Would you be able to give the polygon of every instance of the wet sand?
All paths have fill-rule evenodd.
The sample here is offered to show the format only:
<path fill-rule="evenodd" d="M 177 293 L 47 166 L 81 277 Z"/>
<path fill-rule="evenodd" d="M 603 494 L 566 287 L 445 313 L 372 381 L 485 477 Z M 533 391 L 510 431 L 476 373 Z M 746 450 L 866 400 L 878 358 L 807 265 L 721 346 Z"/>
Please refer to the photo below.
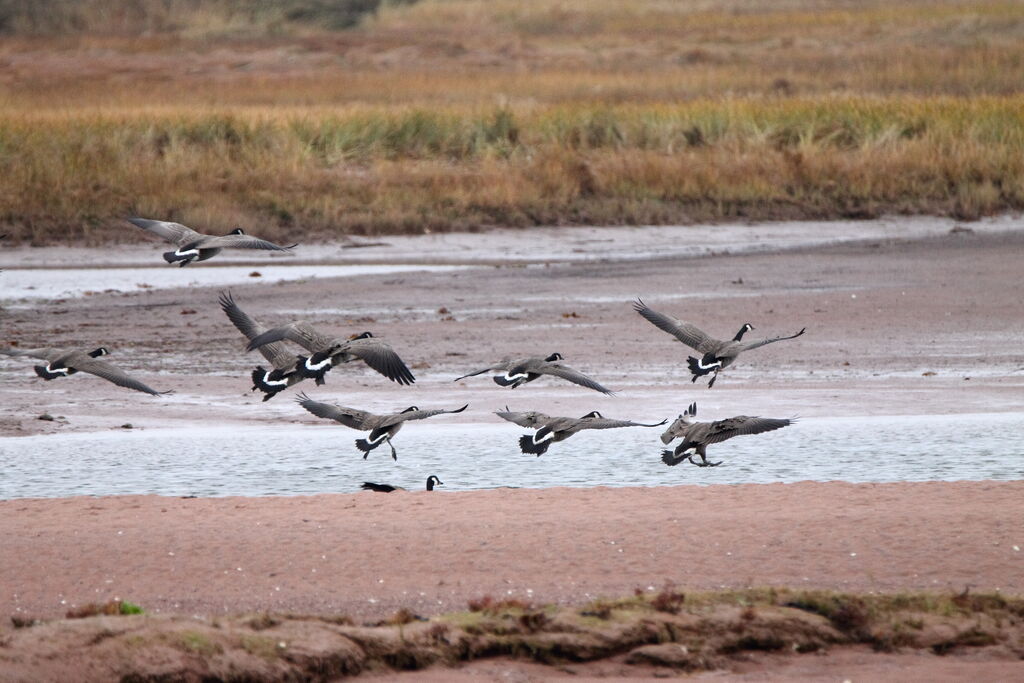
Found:
<path fill-rule="evenodd" d="M 341 336 L 369 329 L 393 345 L 418 377 L 414 387 L 400 387 L 357 365 L 335 368 L 314 394 L 376 411 L 428 404 L 471 403 L 458 421 L 494 421 L 493 411 L 506 406 L 572 415 L 595 411 L 634 419 L 673 416 L 696 399 L 702 416 L 715 418 L 739 413 L 814 416 L 839 416 L 1024 411 L 1024 350 L 1010 341 L 1024 338 L 1024 287 L 1019 256 L 1024 248 L 1024 231 L 1011 232 L 942 234 L 931 238 L 880 240 L 768 253 L 615 260 L 600 241 L 593 258 L 579 262 L 472 268 L 450 273 L 401 273 L 259 285 L 259 278 L 231 289 L 242 308 L 266 326 L 303 318 Z M 0 359 L 0 435 L 161 426 L 273 424 L 316 421 L 290 401 L 294 389 L 265 404 L 250 392 L 249 372 L 262 357 L 244 353 L 242 339 L 217 306 L 217 287 L 192 287 L 184 289 L 149 289 L 12 305 L 2 312 L 1 343 L 34 346 L 109 346 L 109 359 L 157 389 L 176 393 L 156 399 L 83 375 L 46 383 L 34 376 L 28 359 Z M 712 391 L 690 383 L 684 360 L 690 351 L 638 317 L 629 305 L 638 296 L 658 310 L 696 321 L 715 336 L 730 337 L 744 321 L 755 325 L 754 335 L 791 334 L 807 326 L 804 337 L 753 351 L 727 370 Z M 547 354 L 559 350 L 568 363 L 620 392 L 614 399 L 546 378 L 516 392 L 500 389 L 484 377 L 452 383 L 453 378 L 509 355 Z M 587 241 L 561 243 L 561 251 L 588 250 Z M 66 421 L 37 421 L 41 413 L 65 417 Z M 477 250 L 485 250 L 487 235 L 476 235 Z"/>
<path fill-rule="evenodd" d="M 910 590 L 1024 592 L 1024 526 L 1024 482 L 862 484 L 808 483 L 793 484 L 611 489 L 603 488 L 340 494 L 305 497 L 189 499 L 149 496 L 0 502 L 0 534 L 5 540 L 0 572 L 6 591 L 0 598 L 0 613 L 53 617 L 85 602 L 124 598 L 154 611 L 211 614 L 261 610 L 346 614 L 358 618 L 382 618 L 405 606 L 423 615 L 463 609 L 470 598 L 511 596 L 528 601 L 573 603 L 660 587 L 668 580 L 689 591 L 765 586 L 896 592 Z"/>

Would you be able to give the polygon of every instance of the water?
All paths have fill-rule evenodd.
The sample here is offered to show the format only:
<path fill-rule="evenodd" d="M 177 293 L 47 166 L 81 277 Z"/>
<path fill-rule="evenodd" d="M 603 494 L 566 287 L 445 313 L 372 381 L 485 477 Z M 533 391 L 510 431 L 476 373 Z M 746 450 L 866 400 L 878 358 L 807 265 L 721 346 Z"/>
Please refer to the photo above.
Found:
<path fill-rule="evenodd" d="M 791 482 L 804 480 L 864 482 L 991 479 L 1011 480 L 1024 478 L 1024 413 L 904 416 L 807 419 L 776 432 L 737 438 L 709 447 L 710 460 L 724 462 L 718 468 L 697 468 L 685 463 L 671 468 L 660 462 L 660 429 L 632 428 L 584 432 L 554 445 L 540 458 L 519 453 L 516 441 L 526 430 L 506 424 L 408 424 L 395 439 L 399 461 L 392 461 L 385 445 L 363 460 L 353 443 L 360 433 L 334 425 L 148 430 L 0 438 L 0 499 L 81 495 L 140 494 L 218 496 L 286 495 L 357 491 L 363 480 L 421 489 L 430 474 L 438 475 L 450 491 L 499 487 L 610 486 Z"/>
<path fill-rule="evenodd" d="M 395 265 L 292 265 L 270 264 L 261 266 L 230 266 L 181 268 L 162 266 L 111 268 L 55 268 L 21 269 L 6 271 L 0 284 L 0 300 L 26 300 L 62 297 L 76 297 L 99 292 L 120 292 L 198 286 L 226 286 L 257 283 L 269 284 L 318 278 L 346 277 L 419 271 L 447 271 L 465 268 L 465 266 Z M 252 272 L 258 272 L 260 277 L 252 277 Z"/>

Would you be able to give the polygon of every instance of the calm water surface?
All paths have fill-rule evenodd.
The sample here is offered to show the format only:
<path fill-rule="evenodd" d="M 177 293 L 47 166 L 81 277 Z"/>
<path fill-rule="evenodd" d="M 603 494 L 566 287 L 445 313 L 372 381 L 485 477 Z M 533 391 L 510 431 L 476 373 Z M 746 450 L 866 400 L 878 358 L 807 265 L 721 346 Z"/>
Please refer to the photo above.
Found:
<path fill-rule="evenodd" d="M 699 468 L 686 464 L 670 468 L 660 462 L 660 429 L 632 428 L 581 433 L 553 446 L 541 458 L 519 454 L 516 439 L 527 431 L 508 424 L 410 424 L 395 438 L 399 461 L 393 462 L 384 446 L 363 460 L 352 442 L 360 433 L 333 425 L 119 431 L 0 439 L 0 499 L 81 495 L 138 494 L 219 496 L 234 495 L 284 495 L 355 491 L 366 480 L 420 489 L 430 474 L 438 475 L 450 491 L 499 487 L 608 486 L 753 483 L 838 480 L 860 482 L 985 479 L 1008 480 L 1024 478 L 1024 414 L 991 414 L 807 419 L 777 432 L 733 439 L 710 447 L 711 460 L 725 461 L 719 468 Z"/>

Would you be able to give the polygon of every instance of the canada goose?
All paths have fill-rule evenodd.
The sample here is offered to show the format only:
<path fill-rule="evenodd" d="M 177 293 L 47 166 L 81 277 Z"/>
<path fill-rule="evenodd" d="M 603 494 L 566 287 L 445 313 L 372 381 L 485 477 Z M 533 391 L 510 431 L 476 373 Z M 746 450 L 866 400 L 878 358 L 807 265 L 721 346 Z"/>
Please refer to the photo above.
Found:
<path fill-rule="evenodd" d="M 782 340 L 793 339 L 804 334 L 806 327 L 794 335 L 776 337 L 745 343 L 741 341 L 745 333 L 755 328 L 749 323 L 745 323 L 731 340 L 725 341 L 713 339 L 694 325 L 655 311 L 638 299 L 632 306 L 640 315 L 660 329 L 676 337 L 679 341 L 703 354 L 700 359 L 690 356 L 687 361 L 692 377 L 691 381 L 695 383 L 698 377 L 714 373 L 708 385 L 708 389 L 713 386 L 720 371 L 734 362 L 740 353 Z"/>
<path fill-rule="evenodd" d="M 264 394 L 263 401 L 267 401 L 283 390 L 303 380 L 304 376 L 296 369 L 300 356 L 289 352 L 282 342 L 272 342 L 259 347 L 260 352 L 269 362 L 274 369 L 268 370 L 262 366 L 258 366 L 251 373 L 253 384 L 252 391 L 261 390 Z M 222 292 L 219 300 L 221 308 L 234 325 L 248 340 L 252 340 L 266 330 L 237 306 L 230 292 Z M 317 384 L 323 384 L 323 378 L 317 378 Z"/>
<path fill-rule="evenodd" d="M 25 356 L 47 360 L 47 364 L 34 366 L 37 375 L 47 381 L 60 377 L 72 375 L 80 371 L 92 374 L 120 386 L 153 395 L 167 394 L 171 391 L 158 392 L 106 361 L 98 360 L 101 356 L 109 355 L 109 351 L 103 346 L 89 352 L 73 349 L 48 348 L 30 349 L 0 349 L 0 354 L 11 356 Z"/>
<path fill-rule="evenodd" d="M 588 429 L 604 429 L 635 426 L 644 427 L 656 427 L 665 424 L 667 419 L 655 424 L 646 424 L 605 418 L 597 411 L 593 411 L 579 418 L 563 417 L 551 417 L 534 411 L 524 412 L 512 412 L 506 407 L 505 411 L 495 412 L 499 417 L 524 427 L 538 429 L 534 435 L 525 435 L 520 438 L 519 444 L 523 453 L 539 455 L 545 453 L 551 443 L 564 440 L 580 431 Z"/>
<path fill-rule="evenodd" d="M 367 332 L 348 338 L 331 338 L 319 332 L 307 322 L 301 321 L 266 331 L 251 339 L 246 350 L 251 351 L 269 343 L 285 340 L 292 341 L 311 352 L 310 356 L 298 356 L 295 367 L 302 376 L 319 380 L 336 364 L 347 362 L 358 359 L 389 379 L 403 385 L 410 385 L 416 380 L 406 365 L 390 346 Z"/>
<path fill-rule="evenodd" d="M 368 439 L 359 439 L 355 441 L 357 448 L 364 453 L 363 458 L 366 459 L 370 451 L 386 441 L 391 448 L 392 459 L 397 460 L 396 450 L 391 441 L 406 421 L 419 420 L 446 413 L 460 413 L 467 408 L 468 404 L 453 410 L 436 409 L 432 410 L 422 410 L 414 405 L 398 413 L 387 415 L 377 415 L 364 411 L 315 401 L 302 393 L 296 397 L 296 401 L 309 412 L 319 417 L 334 420 L 346 426 L 357 430 L 370 432 Z"/>
<path fill-rule="evenodd" d="M 692 403 L 672 424 L 660 437 L 663 443 L 667 445 L 677 437 L 683 441 L 672 450 L 663 450 L 662 461 L 669 466 L 674 466 L 686 460 L 695 465 L 703 467 L 720 465 L 722 461 L 711 463 L 706 459 L 706 447 L 711 444 L 726 440 L 735 436 L 760 433 L 775 430 L 792 424 L 796 419 L 779 419 L 743 416 L 738 416 L 708 423 L 692 421 L 696 414 L 696 403 Z M 693 455 L 700 455 L 702 463 L 693 462 Z"/>
<path fill-rule="evenodd" d="M 513 359 L 506 358 L 490 366 L 454 379 L 456 381 L 490 372 L 505 372 L 493 377 L 494 382 L 501 386 L 507 386 L 513 388 L 532 381 L 543 375 L 549 375 L 561 378 L 578 385 L 609 395 L 613 392 L 580 372 L 560 362 L 564 358 L 558 353 L 554 353 L 544 358 L 536 357 Z"/>
<path fill-rule="evenodd" d="M 408 491 L 405 488 L 386 484 L 380 484 L 369 482 L 364 482 L 361 487 L 364 490 L 388 493 L 395 491 Z M 433 491 L 436 484 L 439 486 L 444 485 L 437 476 L 431 475 L 426 481 L 426 491 Z"/>
<path fill-rule="evenodd" d="M 211 258 L 225 248 L 238 248 L 281 251 L 288 251 L 299 245 L 295 244 L 284 247 L 262 239 L 247 235 L 242 229 L 238 228 L 223 236 L 205 235 L 178 223 L 129 217 L 127 221 L 162 238 L 178 247 L 175 251 L 163 253 L 163 257 L 169 264 L 178 263 L 181 268 L 195 261 L 203 261 Z"/>

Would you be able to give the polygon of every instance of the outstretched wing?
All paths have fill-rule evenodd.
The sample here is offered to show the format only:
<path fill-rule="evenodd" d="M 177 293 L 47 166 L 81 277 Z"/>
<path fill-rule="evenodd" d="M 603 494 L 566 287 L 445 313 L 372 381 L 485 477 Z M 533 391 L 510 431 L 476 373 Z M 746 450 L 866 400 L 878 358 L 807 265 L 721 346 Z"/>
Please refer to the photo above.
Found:
<path fill-rule="evenodd" d="M 179 223 L 145 219 L 134 217 L 126 220 L 136 226 L 154 234 L 172 243 L 180 245 L 186 243 L 201 240 L 203 235 Z"/>
<path fill-rule="evenodd" d="M 158 392 L 142 382 L 132 377 L 119 368 L 105 361 L 93 358 L 82 352 L 74 352 L 57 360 L 67 367 L 94 375 L 120 386 L 153 395 L 167 394 L 172 392 Z"/>
<path fill-rule="evenodd" d="M 264 345 L 285 340 L 291 341 L 301 346 L 311 352 L 318 352 L 327 349 L 331 344 L 333 339 L 319 332 L 311 325 L 303 321 L 299 321 L 282 327 L 273 328 L 262 333 L 251 339 L 246 350 L 251 351 Z"/>
<path fill-rule="evenodd" d="M 551 362 L 541 365 L 532 371 L 542 374 L 555 376 L 566 380 L 578 385 L 601 392 L 607 395 L 611 395 L 615 393 L 582 373 L 568 366 L 558 362 Z"/>
<path fill-rule="evenodd" d="M 497 411 L 495 414 L 505 420 L 526 428 L 536 428 L 542 425 L 550 422 L 555 418 L 535 411 L 519 412 L 511 412 L 506 405 L 505 411 Z"/>
<path fill-rule="evenodd" d="M 754 434 L 775 430 L 792 424 L 796 420 L 790 419 L 781 419 L 741 416 L 737 416 L 728 419 L 712 422 L 709 427 L 708 433 L 704 440 L 708 444 L 720 442 L 736 436 Z"/>
<path fill-rule="evenodd" d="M 796 338 L 804 334 L 807 328 L 802 328 L 798 333 L 788 336 L 780 336 L 742 344 L 740 350 L 745 351 L 760 347 L 774 342 Z"/>
<path fill-rule="evenodd" d="M 509 365 L 510 361 L 506 358 L 490 366 L 464 375 L 457 378 L 452 381 L 458 381 L 465 378 L 472 377 L 487 373 L 492 371 L 507 370 Z"/>
<path fill-rule="evenodd" d="M 403 385 L 410 385 L 415 382 L 415 378 L 407 366 L 393 349 L 387 344 L 375 338 L 352 340 L 340 346 L 339 350 L 358 358 L 379 373 L 391 380 Z"/>
<path fill-rule="evenodd" d="M 460 408 L 451 410 L 441 409 L 421 410 L 411 411 L 395 414 L 387 417 L 381 422 L 380 427 L 387 427 L 402 422 L 414 420 L 420 420 L 441 414 L 450 414 L 463 412 L 468 407 L 468 403 Z"/>
<path fill-rule="evenodd" d="M 633 305 L 635 311 L 658 328 L 672 335 L 688 346 L 702 353 L 707 353 L 713 351 L 720 341 L 712 338 L 694 325 L 665 314 L 652 310 L 648 306 L 638 299 Z"/>
<path fill-rule="evenodd" d="M 230 292 L 222 292 L 219 301 L 221 308 L 237 329 L 250 341 L 266 331 L 259 323 L 249 316 L 237 306 Z M 283 369 L 293 366 L 296 362 L 296 355 L 289 352 L 281 342 L 271 342 L 259 347 L 260 352 L 276 369 Z"/>
<path fill-rule="evenodd" d="M 578 429 L 606 429 L 637 426 L 644 427 L 656 427 L 664 425 L 667 421 L 667 419 L 655 424 L 638 423 L 625 420 L 618 420 L 601 417 L 581 418 Z"/>
<path fill-rule="evenodd" d="M 304 393 L 299 393 L 295 399 L 301 406 L 314 415 L 321 418 L 334 420 L 348 427 L 359 430 L 367 430 L 373 427 L 372 423 L 381 418 L 369 412 L 316 401 L 311 399 Z"/>
<path fill-rule="evenodd" d="M 215 248 L 235 248 L 282 251 L 289 251 L 298 244 L 281 246 L 269 241 L 245 234 L 230 234 L 222 236 L 205 236 L 188 246 L 194 248 L 208 249 Z"/>
<path fill-rule="evenodd" d="M 62 349 L 51 347 L 45 347 L 47 348 L 29 349 L 10 348 L 0 349 L 0 354 L 10 356 L 24 356 L 42 359 L 51 361 L 55 360 L 66 353 L 66 349 Z"/>

